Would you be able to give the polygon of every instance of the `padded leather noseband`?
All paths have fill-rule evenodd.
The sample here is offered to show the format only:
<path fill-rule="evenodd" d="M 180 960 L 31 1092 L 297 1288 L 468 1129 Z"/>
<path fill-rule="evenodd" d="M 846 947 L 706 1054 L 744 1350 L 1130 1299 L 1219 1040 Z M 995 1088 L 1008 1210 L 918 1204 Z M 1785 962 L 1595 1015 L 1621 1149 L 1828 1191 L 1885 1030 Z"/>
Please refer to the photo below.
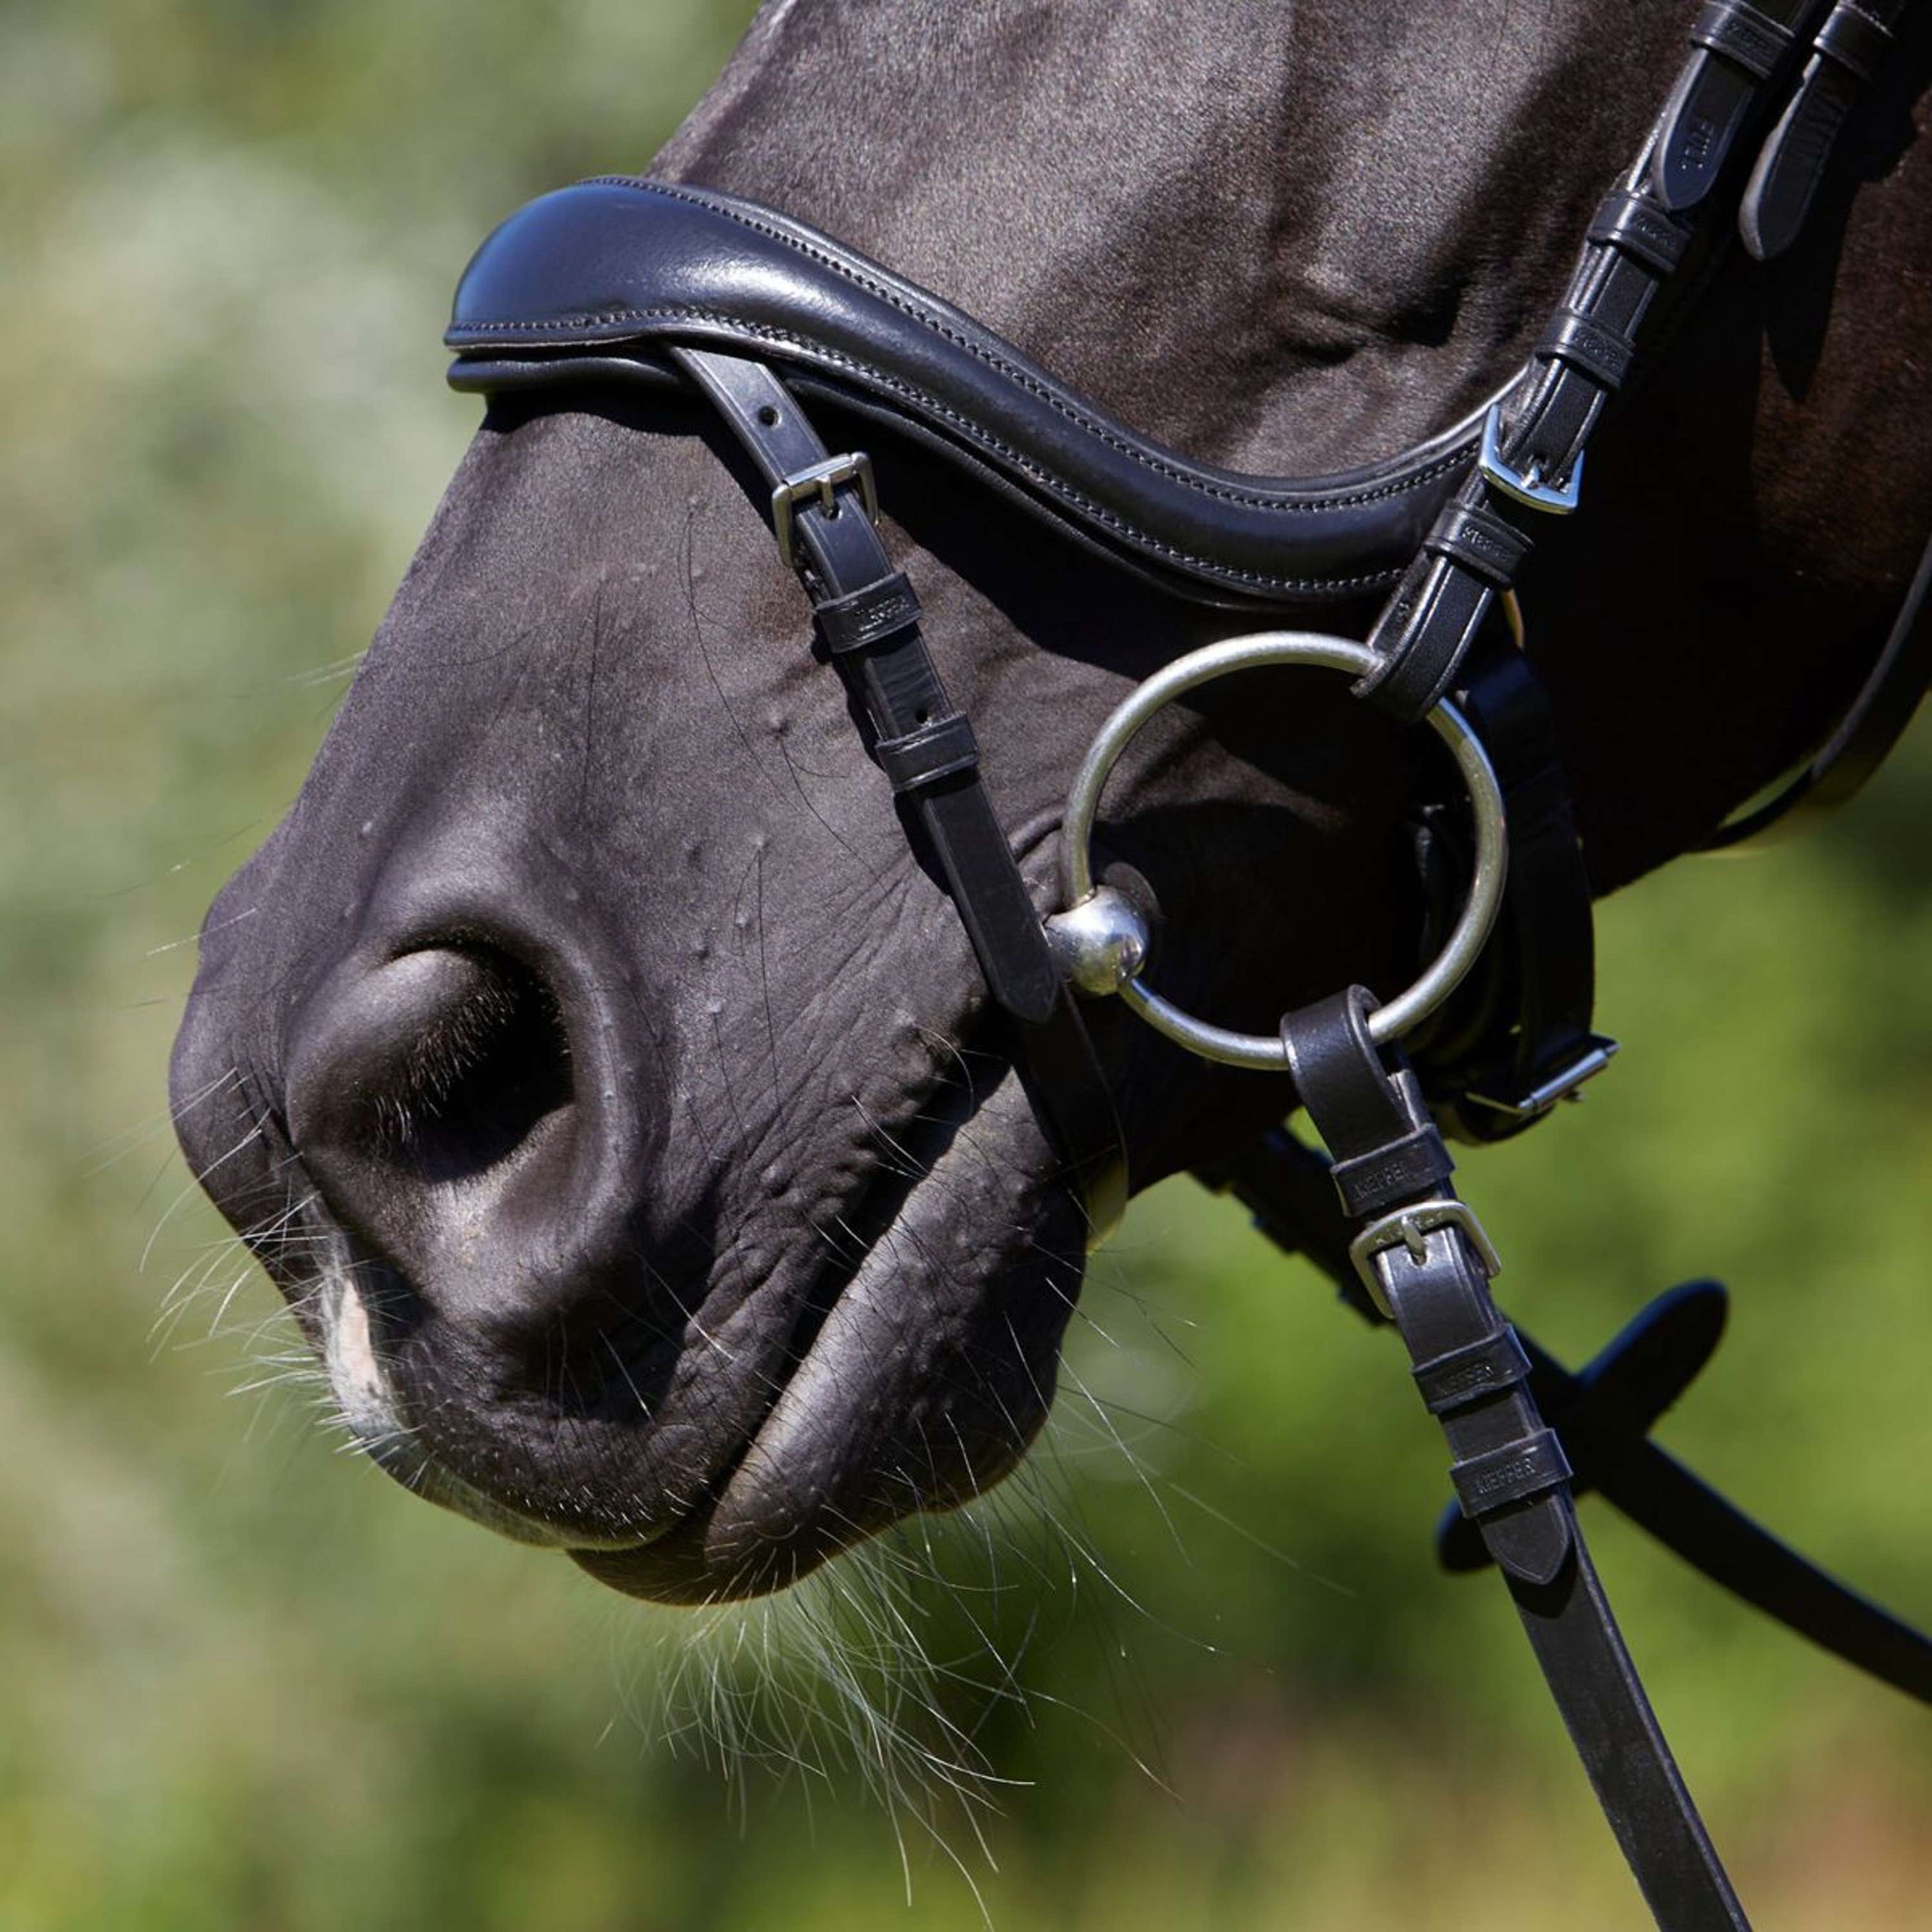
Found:
<path fill-rule="evenodd" d="M 585 357 L 608 350 L 613 375 L 620 361 L 684 344 L 754 356 L 776 366 L 801 394 L 880 406 L 1100 544 L 1160 575 L 1182 592 L 1265 603 L 1356 596 L 1395 581 L 1476 450 L 1475 418 L 1384 463 L 1306 482 L 1251 477 L 1198 464 L 1120 424 L 962 311 L 806 225 L 724 194 L 637 178 L 607 176 L 544 195 L 509 218 L 485 242 L 462 278 L 446 340 L 460 356 L 451 378 L 457 387 L 492 391 L 585 377 Z"/>

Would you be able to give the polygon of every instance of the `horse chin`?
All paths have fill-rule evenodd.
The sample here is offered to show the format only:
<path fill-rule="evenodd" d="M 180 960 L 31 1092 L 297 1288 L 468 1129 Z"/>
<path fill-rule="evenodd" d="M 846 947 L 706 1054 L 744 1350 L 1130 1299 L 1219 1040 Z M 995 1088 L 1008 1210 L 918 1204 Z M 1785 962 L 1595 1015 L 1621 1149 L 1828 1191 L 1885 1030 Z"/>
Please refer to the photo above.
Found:
<path fill-rule="evenodd" d="M 563 1549 L 590 1574 L 626 1594 L 691 1605 L 759 1596 L 785 1588 L 840 1552 L 916 1512 L 953 1508 L 999 1481 L 1022 1458 L 1051 1404 L 1061 1336 L 1080 1281 L 1083 1213 L 1034 1123 L 1018 1078 L 1010 1072 L 916 1168 L 880 1166 L 866 1192 L 874 1233 L 860 1258 L 802 1275 L 794 1294 L 797 1345 L 754 1430 L 720 1469 L 684 1482 L 664 1480 L 656 1418 L 640 1412 L 622 1436 L 604 1436 L 584 1455 L 581 1510 L 537 1504 L 505 1473 L 514 1456 L 485 1472 L 437 1442 L 440 1430 L 415 1426 L 351 1267 L 330 1271 L 308 1314 L 344 1420 L 364 1453 L 413 1492 L 520 1543 Z M 730 1374 L 729 1357 L 717 1354 L 712 1377 Z"/>
<path fill-rule="evenodd" d="M 571 1552 L 589 1574 L 625 1593 L 667 1602 L 702 1603 L 758 1596 L 787 1587 L 830 1558 L 916 1513 L 952 1509 L 993 1486 L 1016 1466 L 1046 1417 L 1053 1394 L 1060 1342 L 1078 1284 L 1083 1258 L 1083 1210 L 1028 1132 L 994 1149 L 984 1119 L 970 1148 L 956 1142 L 906 1194 L 897 1214 L 846 1282 L 728 1479 L 709 1505 L 639 1549 Z M 987 1178 L 1022 1183 L 993 1216 L 984 1212 Z M 1040 1156 L 1018 1170 L 1008 1162 L 1022 1149 Z"/>

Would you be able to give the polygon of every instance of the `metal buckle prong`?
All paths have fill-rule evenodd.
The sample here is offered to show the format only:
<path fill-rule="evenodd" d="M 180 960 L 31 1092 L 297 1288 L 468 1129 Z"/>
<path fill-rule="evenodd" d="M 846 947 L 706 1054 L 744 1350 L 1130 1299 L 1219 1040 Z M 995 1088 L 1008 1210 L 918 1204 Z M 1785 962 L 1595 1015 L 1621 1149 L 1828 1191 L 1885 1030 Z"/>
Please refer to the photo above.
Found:
<path fill-rule="evenodd" d="M 1350 1244 L 1349 1258 L 1377 1310 L 1392 1320 L 1395 1316 L 1373 1264 L 1376 1256 L 1398 1246 L 1405 1247 L 1416 1262 L 1425 1258 L 1426 1234 L 1447 1227 L 1456 1227 L 1471 1244 L 1487 1277 L 1492 1279 L 1501 1273 L 1501 1262 L 1483 1226 L 1465 1202 L 1446 1196 L 1425 1201 L 1387 1214 L 1365 1226 Z"/>
<path fill-rule="evenodd" d="M 1577 508 L 1584 458 L 1580 453 L 1571 464 L 1568 476 L 1560 487 L 1546 483 L 1534 465 L 1520 471 L 1510 465 L 1502 454 L 1501 404 L 1492 403 L 1484 419 L 1478 467 L 1486 481 L 1515 500 L 1550 514 L 1565 514 Z"/>
<path fill-rule="evenodd" d="M 869 456 L 864 452 L 853 452 L 830 458 L 784 478 L 772 492 L 772 511 L 775 532 L 781 555 L 788 567 L 798 568 L 794 546 L 794 506 L 814 498 L 827 516 L 837 513 L 834 491 L 839 484 L 856 483 L 868 520 L 877 524 L 878 514 L 877 491 Z"/>
<path fill-rule="evenodd" d="M 1592 1036 L 1589 1044 L 1570 1063 L 1527 1093 L 1513 1100 L 1472 1090 L 1466 1096 L 1467 1101 L 1516 1119 L 1534 1118 L 1551 1111 L 1562 1101 L 1578 1100 L 1582 1085 L 1606 1069 L 1620 1048 L 1617 1040 L 1603 1036 Z"/>

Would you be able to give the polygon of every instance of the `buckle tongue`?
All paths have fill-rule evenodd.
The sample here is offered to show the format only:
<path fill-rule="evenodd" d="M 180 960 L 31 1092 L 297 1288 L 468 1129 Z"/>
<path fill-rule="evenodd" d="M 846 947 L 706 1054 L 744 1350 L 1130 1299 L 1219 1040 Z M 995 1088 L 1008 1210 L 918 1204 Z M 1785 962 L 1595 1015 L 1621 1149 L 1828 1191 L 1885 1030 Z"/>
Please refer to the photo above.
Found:
<path fill-rule="evenodd" d="M 1465 1100 L 1516 1120 L 1534 1119 L 1551 1111 L 1562 1101 L 1576 1100 L 1582 1085 L 1606 1068 L 1618 1048 L 1618 1042 L 1606 1036 L 1592 1035 L 1574 1057 L 1548 1078 L 1526 1093 L 1510 1099 L 1472 1090 L 1465 1095 Z"/>
<path fill-rule="evenodd" d="M 1583 459 L 1580 452 L 1571 464 L 1568 476 L 1560 485 L 1545 482 L 1534 464 L 1522 471 L 1510 466 L 1502 456 L 1501 445 L 1501 404 L 1492 404 L 1485 417 L 1477 466 L 1486 481 L 1517 502 L 1550 514 L 1566 514 L 1578 508 Z"/>
<path fill-rule="evenodd" d="M 794 544 L 794 506 L 814 500 L 828 517 L 837 514 L 835 488 L 841 484 L 856 483 L 868 521 L 878 523 L 878 503 L 871 460 L 865 452 L 853 452 L 830 458 L 784 477 L 772 494 L 772 510 L 775 533 L 780 554 L 788 567 L 799 568 Z"/>
<path fill-rule="evenodd" d="M 1349 1258 L 1376 1307 L 1392 1321 L 1395 1316 L 1373 1263 L 1376 1256 L 1399 1246 L 1406 1248 L 1418 1263 L 1424 1258 L 1426 1234 L 1450 1226 L 1460 1230 L 1474 1250 L 1486 1277 L 1492 1279 L 1501 1272 L 1500 1258 L 1481 1224 L 1468 1204 L 1451 1196 L 1421 1202 L 1390 1212 L 1367 1224 L 1349 1244 Z"/>

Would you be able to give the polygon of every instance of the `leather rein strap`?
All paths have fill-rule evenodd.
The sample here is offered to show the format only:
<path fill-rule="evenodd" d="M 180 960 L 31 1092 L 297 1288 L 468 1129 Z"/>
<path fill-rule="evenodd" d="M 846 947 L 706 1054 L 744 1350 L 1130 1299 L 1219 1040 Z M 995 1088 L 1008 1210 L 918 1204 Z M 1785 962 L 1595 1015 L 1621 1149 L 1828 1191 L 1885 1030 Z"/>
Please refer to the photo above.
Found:
<path fill-rule="evenodd" d="M 1487 1243 L 1449 1186 L 1450 1160 L 1412 1073 L 1387 1067 L 1366 1029 L 1372 997 L 1356 988 L 1285 1018 L 1282 1027 L 1298 1094 L 1333 1152 L 1359 1267 L 1402 1337 L 1419 1394 L 1441 1426 L 1454 1457 L 1450 1473 L 1463 1514 L 1475 1525 L 1503 1576 L 1576 1749 L 1648 1904 L 1670 1932 L 1737 1932 L 1748 1923 L 1665 1742 L 1589 1558 L 1569 1494 L 1570 1464 L 1530 1393 L 1530 1359 L 1490 1297 Z"/>

